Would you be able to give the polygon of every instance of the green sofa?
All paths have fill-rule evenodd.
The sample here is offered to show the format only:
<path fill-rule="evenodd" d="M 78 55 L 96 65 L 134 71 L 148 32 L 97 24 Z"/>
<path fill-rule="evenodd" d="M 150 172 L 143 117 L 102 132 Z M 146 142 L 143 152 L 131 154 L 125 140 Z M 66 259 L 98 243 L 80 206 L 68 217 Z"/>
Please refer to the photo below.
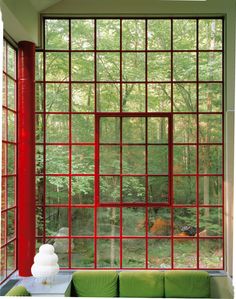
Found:
<path fill-rule="evenodd" d="M 24 286 L 16 286 L 14 287 L 9 291 L 4 295 L 6 296 L 31 296 L 29 292 L 28 292 Z"/>

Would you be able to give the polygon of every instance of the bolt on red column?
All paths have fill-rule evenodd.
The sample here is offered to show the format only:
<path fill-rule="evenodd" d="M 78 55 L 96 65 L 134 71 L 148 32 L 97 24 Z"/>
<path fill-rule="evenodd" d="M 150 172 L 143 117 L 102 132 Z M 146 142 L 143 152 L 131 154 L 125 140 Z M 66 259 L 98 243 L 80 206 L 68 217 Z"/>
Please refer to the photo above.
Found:
<path fill-rule="evenodd" d="M 31 276 L 31 267 L 33 263 L 33 259 L 35 252 L 35 112 L 35 44 L 27 41 L 21 41 L 18 45 L 18 109 L 19 113 L 18 122 L 18 201 L 18 267 L 20 276 Z"/>

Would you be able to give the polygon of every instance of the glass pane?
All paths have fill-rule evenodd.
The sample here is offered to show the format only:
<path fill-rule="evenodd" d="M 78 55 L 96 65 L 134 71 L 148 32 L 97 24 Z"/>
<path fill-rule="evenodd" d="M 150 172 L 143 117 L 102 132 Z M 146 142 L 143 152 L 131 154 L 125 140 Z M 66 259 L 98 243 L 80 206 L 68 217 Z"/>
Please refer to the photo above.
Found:
<path fill-rule="evenodd" d="M 8 155 L 7 168 L 8 174 L 15 174 L 16 172 L 16 160 L 15 162 L 16 156 L 15 158 L 16 152 L 15 154 L 16 146 L 14 145 L 8 144 L 7 149 L 8 147 L 8 152 L 7 157 Z"/>
<path fill-rule="evenodd" d="M 7 106 L 7 100 L 6 96 L 7 88 L 6 82 L 7 82 L 6 76 L 3 72 L 2 77 L 2 104 L 3 106 Z"/>
<path fill-rule="evenodd" d="M 35 139 L 36 143 L 43 143 L 44 141 L 44 115 L 40 114 L 36 114 L 35 117 Z"/>
<path fill-rule="evenodd" d="M 68 173 L 69 171 L 69 147 L 67 146 L 47 146 L 46 149 L 46 172 L 49 173 L 53 174 L 54 173 Z"/>
<path fill-rule="evenodd" d="M 72 187 L 71 191 L 72 199 L 72 204 L 93 204 L 94 202 L 94 177 L 86 176 L 75 176 L 77 177 L 72 177 Z"/>
<path fill-rule="evenodd" d="M 77 84 L 73 84 L 71 85 L 72 91 L 71 90 L 72 104 L 71 102 L 73 112 L 93 112 L 94 110 L 94 84 L 79 83 Z"/>
<path fill-rule="evenodd" d="M 15 142 L 16 140 L 16 114 L 10 111 L 8 111 L 8 125 L 7 123 L 8 127 L 8 141 L 12 141 Z"/>
<path fill-rule="evenodd" d="M 195 50 L 196 48 L 196 28 L 197 30 L 196 24 L 196 20 L 186 19 L 180 19 L 176 20 L 173 20 L 173 41 L 174 49 L 177 50 Z"/>
<path fill-rule="evenodd" d="M 200 113 L 199 118 L 199 142 L 202 143 L 221 143 L 222 141 L 222 116 L 220 115 L 213 115 L 207 114 L 201 115 Z"/>
<path fill-rule="evenodd" d="M 201 83 L 203 84 L 199 84 L 199 111 L 202 112 L 221 112 L 222 110 L 222 99 L 223 95 L 222 90 L 222 84 L 214 83 Z"/>
<path fill-rule="evenodd" d="M 43 79 L 44 73 L 43 75 L 44 65 L 44 59 L 43 52 L 36 52 L 35 55 L 36 56 L 35 59 L 35 80 L 38 81 L 42 81 Z"/>
<path fill-rule="evenodd" d="M 2 177 L 1 180 L 1 210 L 2 210 L 6 209 L 8 204 L 7 199 L 7 178 Z"/>
<path fill-rule="evenodd" d="M 98 209 L 97 210 L 97 235 L 100 236 L 119 236 L 120 234 L 120 208 L 100 208 Z"/>
<path fill-rule="evenodd" d="M 58 255 L 58 259 L 60 264 L 60 267 L 63 267 L 68 268 L 68 260 L 69 244 L 69 240 L 66 238 L 60 238 L 58 239 L 53 239 L 48 241 L 48 239 L 46 242 L 51 244 L 53 245 L 55 249 L 55 253 Z"/>
<path fill-rule="evenodd" d="M 122 201 L 125 202 L 134 203 L 141 202 L 145 202 L 146 195 L 146 187 L 145 189 L 146 183 L 146 179 L 145 177 L 133 176 L 123 176 L 122 181 Z"/>
<path fill-rule="evenodd" d="M 199 202 L 204 205 L 213 204 L 211 205 L 217 204 L 221 205 L 222 203 L 222 177 L 220 176 L 202 176 L 200 177 L 199 178 Z"/>
<path fill-rule="evenodd" d="M 7 55 L 8 60 L 7 63 L 7 71 L 8 75 L 9 75 L 15 79 L 16 79 L 16 53 L 15 49 L 12 48 L 9 44 L 8 42 L 7 47 L 8 52 Z"/>
<path fill-rule="evenodd" d="M 63 83 L 55 84 L 47 84 L 46 87 L 46 111 L 49 112 L 59 112 L 57 111 L 65 112 L 69 110 L 69 89 L 67 84 L 61 84 Z"/>
<path fill-rule="evenodd" d="M 103 174 L 119 174 L 120 172 L 120 147 L 118 146 L 100 146 L 100 160 L 99 158 L 100 166 L 100 173 Z"/>
<path fill-rule="evenodd" d="M 196 177 L 192 176 L 176 176 L 178 177 L 174 177 L 174 203 L 177 204 L 183 204 L 185 205 L 196 204 Z"/>
<path fill-rule="evenodd" d="M 170 236 L 171 234 L 171 212 L 170 208 L 164 208 L 160 207 L 162 208 L 149 208 L 148 213 L 148 222 L 149 232 L 149 236 Z"/>
<path fill-rule="evenodd" d="M 174 165 L 173 170 L 175 174 L 181 174 L 179 173 L 186 174 L 192 174 L 196 173 L 196 146 L 192 146 L 191 145 L 187 146 L 174 146 Z"/>
<path fill-rule="evenodd" d="M 6 175 L 8 171 L 7 158 L 7 144 L 3 143 L 2 144 L 2 169 L 1 167 L 2 171 L 2 175 Z"/>
<path fill-rule="evenodd" d="M 148 179 L 148 201 L 152 203 L 167 203 L 169 198 L 169 178 L 167 177 L 161 176 L 157 176 L 153 177 L 149 176 Z"/>
<path fill-rule="evenodd" d="M 199 267 L 202 268 L 214 269 L 215 268 L 223 268 L 223 241 L 220 239 L 200 239 L 199 242 Z"/>
<path fill-rule="evenodd" d="M 45 49 L 56 49 L 60 50 L 65 49 L 66 51 L 69 47 L 69 20 L 53 19 L 49 19 L 45 20 Z"/>
<path fill-rule="evenodd" d="M 221 236 L 223 235 L 222 208 L 200 208 L 200 221 L 199 225 L 200 233 L 204 231 L 204 236 Z"/>
<path fill-rule="evenodd" d="M 71 216 L 73 220 L 71 224 L 72 228 L 72 235 L 75 236 L 93 236 L 94 234 L 94 209 L 92 208 L 72 208 L 72 214 Z"/>
<path fill-rule="evenodd" d="M 97 88 L 96 100 L 97 102 L 97 111 L 112 112 L 119 112 L 120 110 L 120 84 L 96 84 Z"/>
<path fill-rule="evenodd" d="M 146 268 L 145 253 L 146 252 L 145 247 L 145 239 L 123 239 L 122 244 L 122 267 L 127 268 Z"/>
<path fill-rule="evenodd" d="M 6 131 L 7 125 L 7 110 L 4 108 L 2 108 L 2 140 L 7 140 L 7 129 Z"/>
<path fill-rule="evenodd" d="M 174 267 L 177 268 L 196 268 L 197 266 L 197 244 L 196 240 L 177 239 L 179 240 L 174 240 Z"/>
<path fill-rule="evenodd" d="M 36 205 L 43 205 L 44 199 L 44 177 L 38 176 L 35 177 L 36 185 Z"/>
<path fill-rule="evenodd" d="M 173 208 L 174 216 L 174 235 L 180 237 L 186 236 L 185 237 L 191 236 L 195 236 L 197 231 L 196 216 L 196 208 L 175 208 L 174 210 Z"/>
<path fill-rule="evenodd" d="M 139 208 L 141 207 L 135 208 L 132 207 L 128 208 L 123 208 L 122 211 L 122 230 L 123 236 L 144 236 L 146 231 L 145 223 L 146 219 L 146 212 L 145 208 Z"/>
<path fill-rule="evenodd" d="M 97 80 L 100 81 L 120 81 L 120 53 L 101 53 L 97 54 Z"/>
<path fill-rule="evenodd" d="M 171 112 L 171 88 L 170 84 L 158 83 L 160 84 L 148 84 L 148 112 Z"/>
<path fill-rule="evenodd" d="M 101 203 L 104 203 L 109 202 L 107 203 L 115 202 L 119 202 L 120 200 L 120 177 L 118 176 L 100 176 L 99 181 L 100 195 L 99 199 Z"/>
<path fill-rule="evenodd" d="M 122 153 L 122 170 L 123 174 L 144 174 L 145 172 L 145 146 L 123 146 Z"/>
<path fill-rule="evenodd" d="M 36 145 L 36 156 L 35 154 L 36 160 L 36 166 L 35 164 L 36 170 L 36 174 L 42 174 L 44 171 L 44 147 L 42 146 Z"/>
<path fill-rule="evenodd" d="M 46 142 L 51 143 L 68 143 L 69 141 L 69 116 L 67 115 L 52 114 L 46 116 Z"/>
<path fill-rule="evenodd" d="M 223 72 L 222 71 L 222 53 L 215 52 L 211 52 L 203 53 L 199 52 L 199 80 L 204 81 L 221 81 L 222 79 Z"/>
<path fill-rule="evenodd" d="M 3 281 L 6 277 L 7 273 L 6 272 L 6 247 L 3 247 L 3 249 L 2 247 L 0 251 L 1 255 L 1 260 L 0 275 L 0 280 Z"/>
<path fill-rule="evenodd" d="M 72 50 L 93 50 L 94 48 L 94 20 L 84 19 L 79 19 L 81 20 L 75 19 L 77 20 L 71 20 L 71 46 Z"/>
<path fill-rule="evenodd" d="M 68 202 L 68 195 L 69 181 L 68 177 L 58 176 L 49 176 L 51 177 L 46 177 L 46 204 L 58 204 L 56 205 L 63 204 L 67 204 Z"/>
<path fill-rule="evenodd" d="M 209 145 L 207 146 L 199 146 L 199 171 L 200 173 L 211 174 L 209 173 L 216 174 L 222 174 L 223 169 L 222 168 L 222 158 L 223 160 L 222 153 L 222 146 L 214 145 Z"/>
<path fill-rule="evenodd" d="M 159 144 L 164 143 L 168 143 L 168 118 L 160 117 L 149 117 L 148 120 L 148 143 L 155 143 Z"/>
<path fill-rule="evenodd" d="M 101 117 L 100 119 L 99 138 L 99 142 L 102 143 L 120 143 L 120 118 L 118 117 Z"/>
<path fill-rule="evenodd" d="M 87 142 L 94 142 L 94 115 L 84 114 L 78 114 L 76 115 L 72 115 L 72 142 L 82 142 L 80 143 Z"/>
<path fill-rule="evenodd" d="M 124 117 L 122 120 L 122 142 L 125 143 L 145 143 L 145 118 L 143 117 Z"/>
<path fill-rule="evenodd" d="M 16 195 L 15 197 L 16 186 L 16 182 L 14 177 L 8 177 L 7 180 L 7 204 L 8 208 L 13 207 L 11 206 L 15 206 L 16 202 L 15 204 Z M 4 199 L 5 198 L 2 198 L 2 202 Z"/>
<path fill-rule="evenodd" d="M 125 81 L 144 81 L 145 79 L 145 55 L 144 53 L 140 53 L 134 52 L 136 53 L 122 53 L 122 80 Z"/>
<path fill-rule="evenodd" d="M 171 73 L 171 57 L 170 53 L 148 53 L 148 60 L 147 64 L 148 70 L 148 81 L 170 81 Z"/>
<path fill-rule="evenodd" d="M 49 81 L 68 81 L 69 79 L 69 58 L 68 53 L 60 53 L 56 52 L 54 53 L 50 52 L 52 53 L 46 53 L 46 80 Z"/>
<path fill-rule="evenodd" d="M 8 275 L 13 271 L 16 269 L 16 242 L 12 241 L 14 242 L 9 243 L 7 246 L 7 273 Z"/>
<path fill-rule="evenodd" d="M 199 20 L 199 49 L 202 50 L 218 50 L 222 49 L 223 36 L 222 33 L 222 26 L 223 20 L 211 19 L 201 19 L 203 20 Z"/>
<path fill-rule="evenodd" d="M 123 84 L 122 95 L 122 107 L 123 111 L 130 112 L 144 112 L 145 110 L 145 85 L 143 84 Z"/>
<path fill-rule="evenodd" d="M 7 223 L 7 212 L 1 212 L 1 245 L 4 245 L 7 241 L 6 233 Z"/>
<path fill-rule="evenodd" d="M 15 213 L 16 209 L 12 209 L 7 211 L 7 241 L 9 241 L 14 238 L 16 237 L 15 224 L 16 226 L 16 215 Z"/>
<path fill-rule="evenodd" d="M 71 267 L 74 268 L 80 268 L 78 267 L 87 268 L 94 268 L 94 240 L 92 239 L 72 239 L 72 245 L 73 243 L 72 250 L 72 255 L 71 253 L 72 262 Z"/>
<path fill-rule="evenodd" d="M 123 20 L 122 23 L 122 46 L 123 50 L 144 50 L 145 48 L 145 20 Z"/>
<path fill-rule="evenodd" d="M 87 52 L 84 52 L 80 53 L 71 53 L 71 65 L 72 63 L 71 72 L 72 80 L 75 81 L 93 81 L 94 79 L 94 54 L 92 53 Z"/>
<path fill-rule="evenodd" d="M 40 83 L 35 83 L 35 104 L 36 104 L 35 106 L 36 112 L 42 112 L 44 109 L 44 84 Z"/>
<path fill-rule="evenodd" d="M 8 108 L 10 108 L 14 110 L 16 110 L 16 90 L 15 81 L 13 81 L 13 80 L 9 78 L 7 79 L 8 85 L 7 95 L 8 99 L 7 97 L 8 104 Z"/>
<path fill-rule="evenodd" d="M 45 210 L 46 214 L 45 217 L 46 231 L 46 235 L 49 236 L 68 236 L 69 232 L 68 215 L 68 209 L 64 207 L 62 208 L 58 207 L 54 207 L 52 208 L 46 207 Z"/>
<path fill-rule="evenodd" d="M 196 143 L 197 133 L 197 120 L 196 115 L 188 114 L 177 114 L 179 115 L 174 115 L 174 142 L 177 143 Z"/>
<path fill-rule="evenodd" d="M 171 268 L 171 241 L 168 239 L 151 239 L 149 240 L 148 241 L 148 260 L 149 268 Z"/>
<path fill-rule="evenodd" d="M 174 64 L 174 80 L 177 81 L 196 81 L 196 54 L 194 53 L 175 53 L 173 54 Z M 201 75 L 201 70 L 200 73 Z"/>
<path fill-rule="evenodd" d="M 147 27 L 148 33 L 148 49 L 151 50 L 170 50 L 171 46 L 171 21 L 162 19 L 158 20 L 154 20 L 150 19 L 149 21 L 148 19 L 148 29 Z"/>
<path fill-rule="evenodd" d="M 153 145 L 155 146 L 148 146 L 148 173 L 151 174 L 167 174 L 168 172 L 168 146 L 163 146 L 159 145 L 157 146 Z"/>
<path fill-rule="evenodd" d="M 36 207 L 36 236 L 43 236 L 44 232 L 44 209 L 43 211 L 42 207 Z"/>
<path fill-rule="evenodd" d="M 3 39 L 3 44 L 2 53 L 3 59 L 2 57 L 3 61 L 3 71 L 7 72 L 6 71 L 6 63 L 7 65 L 6 60 L 6 55 L 7 47 L 7 43 L 5 39 Z"/>
<path fill-rule="evenodd" d="M 96 25 L 97 25 L 96 30 L 97 28 L 97 49 L 100 50 L 119 50 L 120 48 L 120 20 L 110 19 L 103 19 L 98 19 Z"/>
<path fill-rule="evenodd" d="M 92 146 L 72 146 L 72 173 L 79 173 L 90 174 L 94 173 L 94 147 Z"/>
<path fill-rule="evenodd" d="M 175 83 L 173 86 L 173 106 L 174 112 L 194 112 L 196 111 L 197 99 L 197 93 L 196 84 L 184 83 Z"/>
<path fill-rule="evenodd" d="M 98 268 L 120 268 L 120 240 L 114 239 L 98 239 L 97 242 L 97 264 Z"/>

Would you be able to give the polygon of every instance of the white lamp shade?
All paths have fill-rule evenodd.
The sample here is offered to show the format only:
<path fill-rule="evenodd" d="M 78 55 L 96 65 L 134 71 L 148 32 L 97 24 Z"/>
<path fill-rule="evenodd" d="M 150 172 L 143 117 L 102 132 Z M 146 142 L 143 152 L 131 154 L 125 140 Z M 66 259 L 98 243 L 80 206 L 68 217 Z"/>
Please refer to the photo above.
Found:
<path fill-rule="evenodd" d="M 33 264 L 31 268 L 31 272 L 33 276 L 37 278 L 44 277 L 49 277 L 54 276 L 59 272 L 59 268 L 58 264 L 55 266 L 41 266 L 34 264 Z"/>

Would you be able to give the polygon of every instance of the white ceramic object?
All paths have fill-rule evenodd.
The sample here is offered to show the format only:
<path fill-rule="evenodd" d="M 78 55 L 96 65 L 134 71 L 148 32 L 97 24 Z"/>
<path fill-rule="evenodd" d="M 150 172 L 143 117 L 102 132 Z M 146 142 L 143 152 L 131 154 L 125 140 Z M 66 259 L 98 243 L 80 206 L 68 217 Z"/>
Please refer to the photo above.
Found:
<path fill-rule="evenodd" d="M 36 254 L 34 258 L 34 263 L 31 268 L 31 272 L 34 277 L 37 278 L 44 278 L 43 284 L 44 283 L 46 283 L 47 278 L 51 278 L 57 274 L 59 272 L 58 257 L 54 252 L 54 247 L 49 244 L 45 244 L 39 247 L 39 253 Z"/>

